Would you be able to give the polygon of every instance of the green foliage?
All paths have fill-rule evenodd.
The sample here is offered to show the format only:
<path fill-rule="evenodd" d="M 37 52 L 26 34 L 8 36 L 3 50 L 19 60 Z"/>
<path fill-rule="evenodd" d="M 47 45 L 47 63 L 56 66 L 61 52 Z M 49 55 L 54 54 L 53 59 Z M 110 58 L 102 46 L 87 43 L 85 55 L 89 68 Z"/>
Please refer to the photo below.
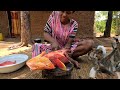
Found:
<path fill-rule="evenodd" d="M 95 30 L 98 32 L 104 33 L 102 32 L 104 32 L 106 23 L 107 15 L 108 12 L 106 11 L 97 11 L 95 14 Z"/>
<path fill-rule="evenodd" d="M 117 28 L 116 21 L 117 20 L 113 18 L 112 21 L 111 33 L 115 33 Z"/>
<path fill-rule="evenodd" d="M 96 32 L 100 32 L 103 33 L 105 29 L 106 24 L 106 20 L 108 16 L 108 11 L 97 11 L 95 14 L 95 30 Z M 119 26 L 120 28 L 120 17 L 116 17 L 118 16 L 116 15 L 120 15 L 119 12 L 120 14 L 120 11 L 113 11 L 113 16 L 111 29 L 111 33 L 116 33 L 116 31 L 118 28 Z"/>
<path fill-rule="evenodd" d="M 118 30 L 120 26 L 120 11 L 113 11 L 113 15 L 112 26 L 112 31 L 110 32 L 118 34 L 118 33 L 117 29 Z"/>
<path fill-rule="evenodd" d="M 96 31 L 99 32 L 103 33 L 105 29 L 106 21 L 105 20 L 103 21 L 96 21 L 95 25 L 96 27 Z"/>

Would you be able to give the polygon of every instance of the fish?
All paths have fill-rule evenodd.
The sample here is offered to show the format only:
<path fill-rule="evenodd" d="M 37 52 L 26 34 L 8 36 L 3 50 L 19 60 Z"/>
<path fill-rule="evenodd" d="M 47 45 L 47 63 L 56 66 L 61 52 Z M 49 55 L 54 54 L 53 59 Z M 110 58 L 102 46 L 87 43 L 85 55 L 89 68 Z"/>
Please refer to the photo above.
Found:
<path fill-rule="evenodd" d="M 11 65 L 16 63 L 16 61 L 6 61 L 2 63 L 0 63 L 0 66 L 4 66 Z"/>
<path fill-rule="evenodd" d="M 32 70 L 42 70 L 46 69 L 50 70 L 51 69 L 55 69 L 57 67 L 61 69 L 62 70 L 66 71 L 67 70 L 65 64 L 66 63 L 70 62 L 69 61 L 69 59 L 63 54 L 67 51 L 65 50 L 55 50 L 57 51 L 52 51 L 48 53 L 47 53 L 44 51 L 40 54 L 39 55 L 32 58 L 26 62 L 27 66 Z"/>

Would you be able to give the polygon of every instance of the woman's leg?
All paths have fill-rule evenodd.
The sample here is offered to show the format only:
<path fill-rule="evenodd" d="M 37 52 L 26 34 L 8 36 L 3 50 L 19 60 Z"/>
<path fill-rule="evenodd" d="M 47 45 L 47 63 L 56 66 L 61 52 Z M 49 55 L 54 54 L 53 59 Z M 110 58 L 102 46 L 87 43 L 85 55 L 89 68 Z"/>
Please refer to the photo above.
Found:
<path fill-rule="evenodd" d="M 91 49 L 92 51 L 93 44 L 94 46 L 94 41 L 89 39 L 85 39 L 85 40 L 80 41 L 78 45 L 74 51 L 72 55 L 73 60 L 74 59 L 79 58 L 77 57 L 87 54 Z"/>

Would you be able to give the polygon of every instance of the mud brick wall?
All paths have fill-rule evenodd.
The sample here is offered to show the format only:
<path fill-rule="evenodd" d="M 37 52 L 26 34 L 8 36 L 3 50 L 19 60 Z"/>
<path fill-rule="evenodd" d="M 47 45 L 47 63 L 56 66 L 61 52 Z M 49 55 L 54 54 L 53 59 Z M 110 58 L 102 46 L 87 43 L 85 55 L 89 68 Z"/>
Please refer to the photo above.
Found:
<path fill-rule="evenodd" d="M 93 35 L 94 18 L 94 13 L 96 12 L 92 11 L 76 11 L 73 15 L 72 17 L 78 22 L 79 26 L 77 36 L 80 37 L 92 37 Z M 31 22 L 31 27 L 32 35 L 35 37 L 39 37 L 37 36 L 42 37 L 43 37 L 43 30 L 45 25 L 48 18 L 51 13 L 51 11 L 32 11 L 30 12 Z"/>
<path fill-rule="evenodd" d="M 73 14 L 72 18 L 76 20 L 78 23 L 79 24 L 77 36 L 80 37 L 92 37 L 93 35 L 94 18 L 94 16 L 95 12 L 93 11 L 77 11 Z M 43 33 L 44 27 L 48 18 L 52 11 L 30 11 L 30 17 L 31 25 L 31 29 L 32 37 L 36 38 L 39 37 L 43 37 Z M 5 11 L 0 11 L 0 33 L 1 31 L 4 35 L 4 36 L 8 35 L 8 30 L 9 32 L 8 27 L 8 22 L 7 15 Z"/>
<path fill-rule="evenodd" d="M 7 36 L 9 32 L 8 20 L 6 11 L 0 11 L 0 32 L 4 35 L 2 36 Z"/>
<path fill-rule="evenodd" d="M 43 37 L 43 33 L 44 27 L 51 12 L 52 11 L 30 11 L 31 27 L 32 38 L 33 37 L 35 38 L 39 37 Z"/>
<path fill-rule="evenodd" d="M 93 37 L 94 27 L 94 18 L 95 12 L 93 11 L 76 11 L 73 16 L 74 19 L 78 22 L 79 26 L 78 27 L 78 31 L 77 36 L 80 37 Z"/>

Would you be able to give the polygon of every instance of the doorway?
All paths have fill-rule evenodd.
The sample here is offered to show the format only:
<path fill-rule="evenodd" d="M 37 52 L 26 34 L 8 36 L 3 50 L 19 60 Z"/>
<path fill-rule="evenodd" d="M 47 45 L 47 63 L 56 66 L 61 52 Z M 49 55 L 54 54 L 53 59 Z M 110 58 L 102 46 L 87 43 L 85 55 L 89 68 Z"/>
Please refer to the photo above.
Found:
<path fill-rule="evenodd" d="M 8 16 L 9 30 L 9 37 L 14 38 L 18 36 L 20 36 L 20 25 L 19 12 L 15 11 L 7 11 Z"/>

